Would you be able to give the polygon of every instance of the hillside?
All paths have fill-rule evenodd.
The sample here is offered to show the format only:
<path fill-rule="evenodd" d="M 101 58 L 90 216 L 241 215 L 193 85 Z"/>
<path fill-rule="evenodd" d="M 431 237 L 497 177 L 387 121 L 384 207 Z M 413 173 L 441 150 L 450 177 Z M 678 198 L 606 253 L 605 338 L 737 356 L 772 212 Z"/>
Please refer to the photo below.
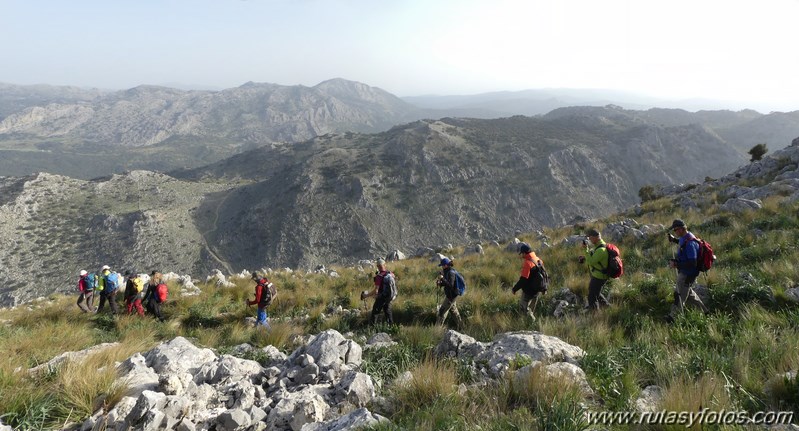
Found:
<path fill-rule="evenodd" d="M 719 176 L 744 162 L 737 152 L 707 130 L 697 126 L 655 127 L 610 108 L 597 108 L 593 114 L 542 118 L 517 117 L 495 120 L 448 119 L 416 122 L 378 134 L 329 134 L 302 143 L 270 145 L 241 154 L 207 167 L 168 175 L 137 171 L 89 182 L 45 174 L 22 178 L 7 178 L 5 200 L 0 208 L 2 241 L 14 245 L 0 252 L 0 260 L 10 269 L 0 274 L 2 303 L 11 304 L 47 293 L 52 287 L 66 292 L 73 284 L 60 276 L 54 284 L 34 290 L 24 288 L 30 267 L 43 275 L 48 267 L 64 268 L 58 274 L 70 274 L 82 267 L 98 267 L 103 264 L 172 266 L 174 271 L 195 276 L 217 268 L 232 271 L 263 266 L 312 268 L 318 265 L 347 264 L 399 249 L 406 254 L 451 243 L 487 242 L 532 229 L 558 225 L 608 214 L 636 203 L 641 186 L 703 180 L 706 175 Z M 58 244 L 77 244 L 82 252 Z M 109 198 L 120 205 L 107 205 Z"/>
<path fill-rule="evenodd" d="M 168 170 L 203 165 L 270 142 L 294 142 L 333 132 L 377 132 L 423 116 L 420 110 L 377 88 L 341 79 L 332 79 L 312 87 L 254 83 L 220 91 L 189 91 L 153 86 L 142 86 L 122 91 L 99 94 L 92 98 L 76 99 L 54 96 L 50 99 L 35 96 L 35 88 L 9 86 L 0 88 L 0 94 L 31 92 L 24 104 L 9 96 L 0 96 L 0 104 L 10 113 L 0 120 L 0 148 L 6 153 L 0 165 L 0 175 L 27 175 L 34 169 L 86 179 L 130 169 Z M 92 173 L 85 173 L 60 159 L 78 157 L 93 165 Z"/>
<path fill-rule="evenodd" d="M 371 287 L 372 266 L 335 267 L 313 272 L 298 270 L 267 271 L 280 293 L 269 311 L 272 328 L 268 331 L 251 328 L 253 310 L 244 304 L 254 291 L 248 273 L 207 280 L 199 295 L 179 296 L 180 284 L 170 281 L 170 299 L 163 307 L 168 322 L 137 316 L 84 315 L 74 306 L 74 298 L 57 295 L 11 310 L 0 310 L 0 376 L 0 417 L 16 429 L 89 429 L 102 426 L 179 429 L 353 429 L 356 425 L 368 430 L 506 429 L 583 431 L 590 429 L 722 429 L 794 430 L 799 420 L 799 273 L 796 268 L 799 197 L 799 141 L 789 147 L 717 179 L 678 188 L 608 218 L 520 234 L 545 262 L 552 279 L 548 293 L 537 303 L 535 322 L 518 313 L 517 296 L 510 289 L 518 278 L 519 261 L 513 242 L 469 254 L 465 245 L 439 250 L 454 258 L 469 287 L 457 302 L 466 323 L 458 330 L 432 326 L 441 297 L 434 284 L 437 258 L 427 256 L 388 263 L 398 276 L 400 293 L 393 306 L 396 325 L 367 326 L 369 304 L 358 302 L 359 291 Z M 664 238 L 672 219 L 683 218 L 693 232 L 712 243 L 718 258 L 712 270 L 698 279 L 697 290 L 710 314 L 688 310 L 669 325 L 665 318 L 671 306 L 675 274 L 665 264 L 675 248 Z M 584 309 L 588 274 L 577 261 L 580 240 L 588 227 L 598 229 L 622 250 L 626 273 L 607 288 L 610 306 L 592 314 Z M 693 415 L 695 422 L 663 419 L 636 425 L 609 422 L 628 411 L 634 421 L 647 412 Z M 718 417 L 733 413 L 731 424 L 719 425 Z M 772 422 L 743 424 L 746 419 Z"/>

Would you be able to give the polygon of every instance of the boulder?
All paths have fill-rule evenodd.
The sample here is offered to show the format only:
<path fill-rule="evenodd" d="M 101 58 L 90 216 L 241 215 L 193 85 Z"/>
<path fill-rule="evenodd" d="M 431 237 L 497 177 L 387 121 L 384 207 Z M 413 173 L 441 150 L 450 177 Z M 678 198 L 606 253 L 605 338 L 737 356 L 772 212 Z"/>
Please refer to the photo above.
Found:
<path fill-rule="evenodd" d="M 152 368 L 157 374 L 177 374 L 183 372 L 187 372 L 193 374 L 205 364 L 216 360 L 216 354 L 209 349 L 197 347 L 183 337 L 179 336 L 169 341 L 162 343 L 146 353 L 145 356 L 147 365 Z"/>
<path fill-rule="evenodd" d="M 350 370 L 335 386 L 335 398 L 337 403 L 346 401 L 357 407 L 365 407 L 372 399 L 376 394 L 374 383 L 371 377 L 367 374 Z"/>
<path fill-rule="evenodd" d="M 516 331 L 497 335 L 480 354 L 475 357 L 476 362 L 484 362 L 488 364 L 488 372 L 498 376 L 508 369 L 510 363 L 520 356 L 526 356 L 533 360 L 551 363 L 562 361 L 577 364 L 579 359 L 586 353 L 580 348 L 567 343 L 556 337 L 545 335 L 537 332 L 525 331 Z"/>
<path fill-rule="evenodd" d="M 650 385 L 643 389 L 634 403 L 635 409 L 639 412 L 655 412 L 661 410 L 661 403 L 665 392 L 661 387 L 654 385 Z"/>
<path fill-rule="evenodd" d="M 241 409 L 232 409 L 224 412 L 217 417 L 217 430 L 224 431 L 232 431 L 243 430 L 251 425 L 251 418 L 248 413 Z"/>
<path fill-rule="evenodd" d="M 788 300 L 794 303 L 799 303 L 799 286 L 791 288 L 790 288 L 785 291 L 785 295 Z"/>
<path fill-rule="evenodd" d="M 28 373 L 32 376 L 37 376 L 50 370 L 56 369 L 62 365 L 67 361 L 74 362 L 81 362 L 90 356 L 96 353 L 101 352 L 119 345 L 118 341 L 111 343 L 104 343 L 92 346 L 79 351 L 64 352 L 45 363 L 32 368 L 28 369 Z"/>
<path fill-rule="evenodd" d="M 305 353 L 309 354 L 314 358 L 315 362 L 323 371 L 329 368 L 335 364 L 342 365 L 347 364 L 360 365 L 362 358 L 362 349 L 358 344 L 351 340 L 346 340 L 337 330 L 329 329 L 313 337 L 307 345 L 294 352 L 289 358 L 290 361 L 295 357 Z"/>
<path fill-rule="evenodd" d="M 394 250 L 387 255 L 385 259 L 387 261 L 397 261 L 404 260 L 406 259 L 406 255 L 399 250 Z"/>
<path fill-rule="evenodd" d="M 263 369 L 259 363 L 255 361 L 238 358 L 230 355 L 223 355 L 212 362 L 204 364 L 196 374 L 194 380 L 198 383 L 207 383 L 214 385 L 224 382 L 243 380 L 247 380 L 252 381 L 260 375 Z"/>
<path fill-rule="evenodd" d="M 435 356 L 448 357 L 461 357 L 472 358 L 480 354 L 485 348 L 484 344 L 477 341 L 473 338 L 467 335 L 459 333 L 453 330 L 448 330 L 434 350 Z"/>
<path fill-rule="evenodd" d="M 740 213 L 748 211 L 755 210 L 762 208 L 762 203 L 758 200 L 751 200 L 740 198 L 733 198 L 728 200 L 723 204 L 720 207 L 721 210 L 734 213 Z"/>
<path fill-rule="evenodd" d="M 145 357 L 138 353 L 136 353 L 121 363 L 117 368 L 120 376 L 116 382 L 120 384 L 127 384 L 129 388 L 128 393 L 129 396 L 138 397 L 144 390 L 156 390 L 159 385 L 159 376 L 153 369 L 147 366 Z"/>
<path fill-rule="evenodd" d="M 304 424 L 300 431 L 343 431 L 371 427 L 383 423 L 389 423 L 388 419 L 379 415 L 372 413 L 365 408 L 360 408 L 334 420 L 323 422 Z"/>

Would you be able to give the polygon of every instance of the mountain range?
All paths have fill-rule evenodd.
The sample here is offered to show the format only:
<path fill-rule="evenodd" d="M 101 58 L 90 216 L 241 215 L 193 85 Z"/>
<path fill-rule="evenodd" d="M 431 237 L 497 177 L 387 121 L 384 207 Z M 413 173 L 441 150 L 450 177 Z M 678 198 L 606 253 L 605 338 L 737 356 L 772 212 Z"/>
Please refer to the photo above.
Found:
<path fill-rule="evenodd" d="M 688 111 L 681 109 L 630 109 L 657 102 L 623 93 L 582 90 L 535 90 L 464 96 L 430 96 L 402 99 L 380 89 L 344 79 L 332 79 L 311 87 L 249 82 L 239 87 L 216 91 L 184 90 L 154 86 L 141 86 L 127 90 L 115 91 L 69 87 L 0 85 L 0 175 L 19 176 L 45 172 L 86 179 L 138 169 L 166 172 L 176 169 L 192 169 L 222 160 L 235 154 L 270 144 L 300 142 L 329 133 L 377 133 L 412 121 L 450 117 L 491 119 L 522 115 L 540 116 L 557 109 L 579 105 L 592 105 L 584 109 L 595 109 L 601 106 L 625 106 L 629 115 L 639 117 L 645 122 L 664 126 L 699 125 L 708 127 L 744 154 L 755 144 L 766 143 L 772 150 L 782 148 L 799 133 L 799 112 L 761 114 L 755 111 Z"/>
<path fill-rule="evenodd" d="M 613 105 L 557 108 L 544 115 L 490 119 L 437 117 L 381 90 L 338 78 L 309 88 L 250 83 L 225 91 L 187 91 L 156 87 L 138 87 L 121 93 L 38 86 L 28 94 L 18 88 L 0 97 L 1 112 L 18 109 L 0 120 L 1 175 L 0 180 L 0 241 L 8 245 L 0 251 L 0 304 L 16 304 L 52 290 L 70 291 L 77 271 L 109 264 L 119 269 L 151 270 L 164 268 L 197 276 L 218 268 L 234 273 L 246 268 L 348 264 L 399 250 L 410 254 L 419 249 L 498 240 L 545 226 L 555 226 L 603 216 L 635 204 L 642 186 L 697 182 L 728 173 L 746 162 L 744 151 L 766 136 L 799 135 L 792 125 L 799 113 L 761 115 L 754 111 L 688 111 L 669 109 L 630 110 Z M 30 277 L 51 279 L 46 287 L 29 289 Z M 34 165 L 45 173 L 26 172 Z"/>

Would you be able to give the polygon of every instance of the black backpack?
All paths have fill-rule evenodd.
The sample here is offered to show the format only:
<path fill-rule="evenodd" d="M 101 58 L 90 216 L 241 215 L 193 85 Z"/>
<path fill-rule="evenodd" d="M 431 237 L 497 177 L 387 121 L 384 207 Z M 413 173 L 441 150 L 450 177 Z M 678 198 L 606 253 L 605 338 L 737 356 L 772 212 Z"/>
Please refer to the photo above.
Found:
<path fill-rule="evenodd" d="M 549 281 L 549 277 L 547 272 L 541 260 L 538 260 L 537 264 L 531 269 L 529 279 L 530 286 L 537 292 L 546 293 L 548 289 Z"/>

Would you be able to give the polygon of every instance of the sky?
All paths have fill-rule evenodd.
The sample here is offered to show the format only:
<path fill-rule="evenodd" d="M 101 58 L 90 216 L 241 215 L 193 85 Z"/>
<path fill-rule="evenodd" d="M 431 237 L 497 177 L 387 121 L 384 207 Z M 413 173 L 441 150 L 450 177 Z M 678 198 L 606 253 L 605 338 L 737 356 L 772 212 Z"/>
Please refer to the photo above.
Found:
<path fill-rule="evenodd" d="M 14 84 L 43 84 L 122 89 L 144 84 L 220 89 L 239 86 L 249 81 L 312 86 L 330 78 L 343 78 L 375 86 L 399 96 L 476 94 L 486 92 L 549 88 L 585 88 L 619 90 L 669 99 L 710 99 L 744 102 L 764 112 L 799 110 L 799 47 L 795 23 L 799 13 L 799 0 L 348 0 L 0 0 L 0 82 Z"/>

